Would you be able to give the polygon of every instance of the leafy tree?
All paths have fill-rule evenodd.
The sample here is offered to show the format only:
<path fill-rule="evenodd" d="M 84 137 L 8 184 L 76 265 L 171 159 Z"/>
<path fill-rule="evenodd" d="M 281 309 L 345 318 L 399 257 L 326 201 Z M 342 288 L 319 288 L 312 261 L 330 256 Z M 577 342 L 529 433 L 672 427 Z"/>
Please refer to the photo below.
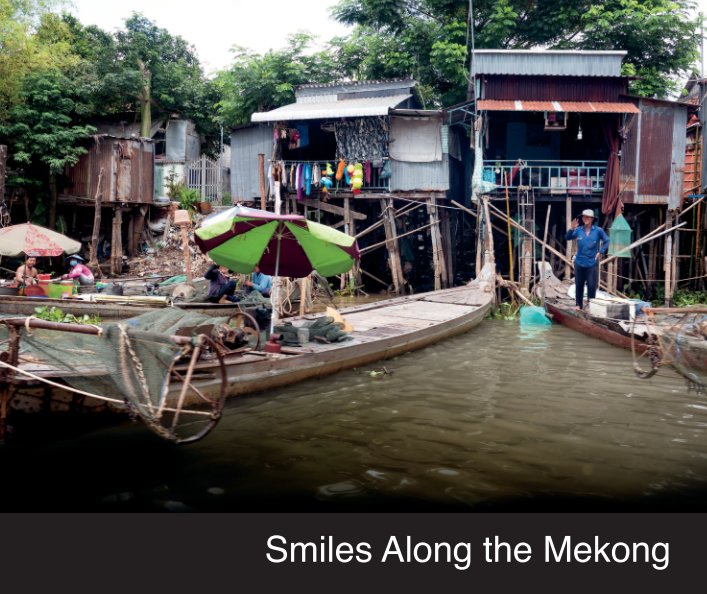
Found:
<path fill-rule="evenodd" d="M 6 120 L 12 107 L 20 100 L 19 94 L 24 78 L 33 71 L 62 65 L 70 54 L 70 49 L 66 46 L 57 46 L 51 43 L 45 43 L 35 34 L 41 23 L 51 14 L 50 10 L 60 4 L 57 0 L 0 0 L 0 82 L 0 121 Z"/>
<path fill-rule="evenodd" d="M 27 76 L 20 92 L 21 103 L 12 109 L 9 123 L 2 127 L 1 134 L 11 140 L 13 157 L 16 162 L 36 171 L 44 171 L 48 176 L 51 199 L 49 210 L 49 226 L 53 228 L 56 222 L 57 178 L 67 165 L 76 165 L 80 156 L 86 152 L 82 142 L 96 131 L 89 125 L 78 125 L 74 122 L 80 118 L 85 107 L 73 81 L 57 69 L 36 72 Z"/>
<path fill-rule="evenodd" d="M 194 49 L 182 38 L 171 34 L 140 14 L 134 14 L 125 22 L 125 29 L 118 32 L 116 38 L 119 64 L 123 67 L 114 75 L 123 77 L 131 92 L 132 97 L 138 100 L 143 134 L 148 137 L 151 125 L 153 107 L 161 114 L 179 113 L 188 118 L 196 119 L 202 113 L 208 93 L 205 88 L 204 76 Z"/>
<path fill-rule="evenodd" d="M 473 17 L 476 47 L 481 48 L 520 48 L 546 47 L 560 49 L 625 49 L 628 53 L 625 62 L 625 72 L 639 77 L 631 86 L 636 93 L 664 96 L 676 89 L 675 79 L 688 71 L 697 57 L 699 20 L 692 16 L 695 6 L 693 0 L 605 0 L 599 3 L 586 0 L 475 0 Z M 353 75 L 369 76 L 382 69 L 375 65 L 377 49 L 388 48 L 392 53 L 382 53 L 383 59 L 398 76 L 414 76 L 433 92 L 437 103 L 451 103 L 464 98 L 470 56 L 468 3 L 455 0 L 342 0 L 333 10 L 333 16 L 341 22 L 357 26 L 353 36 L 339 45 L 343 69 Z M 358 43 L 364 39 L 362 51 L 353 51 L 349 45 Z"/>
<path fill-rule="evenodd" d="M 297 34 L 290 37 L 285 49 L 262 54 L 252 53 L 241 47 L 234 48 L 234 62 L 230 69 L 219 74 L 214 82 L 215 88 L 220 98 L 218 105 L 219 120 L 225 125 L 235 125 L 249 123 L 252 112 L 269 110 L 294 101 L 294 90 L 297 85 L 309 83 L 324 83 L 331 82 L 339 78 L 341 74 L 331 52 L 325 50 L 313 53 L 309 51 L 313 37 L 307 34 Z"/>

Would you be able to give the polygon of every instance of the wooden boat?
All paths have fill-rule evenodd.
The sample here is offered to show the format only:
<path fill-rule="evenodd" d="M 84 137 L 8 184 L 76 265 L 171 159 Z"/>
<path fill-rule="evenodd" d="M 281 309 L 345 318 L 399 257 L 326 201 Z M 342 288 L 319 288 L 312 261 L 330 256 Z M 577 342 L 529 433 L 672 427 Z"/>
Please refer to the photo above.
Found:
<path fill-rule="evenodd" d="M 202 396 L 213 397 L 222 389 L 221 370 L 225 369 L 226 384 L 225 395 L 229 397 L 286 386 L 299 381 L 324 376 L 417 350 L 471 330 L 487 316 L 494 300 L 494 271 L 492 265 L 484 269 L 476 280 L 466 286 L 385 300 L 341 310 L 341 314 L 353 328 L 350 340 L 329 344 L 311 343 L 305 348 L 283 349 L 282 354 L 239 350 L 223 353 L 223 368 L 214 360 L 199 360 L 194 363 L 192 381 Z M 48 389 L 41 382 L 15 375 L 10 387 L 9 407 L 14 411 L 28 413 L 44 411 L 85 411 L 100 412 L 117 407 L 56 388 Z M 18 363 L 18 368 L 30 370 L 35 376 L 60 382 L 63 373 L 39 360 L 28 364 Z M 107 373 L 100 361 L 89 361 L 82 372 L 86 375 Z M 197 405 L 200 398 L 191 392 L 187 397 L 187 404 Z M 294 325 L 301 325 L 314 315 L 290 319 Z M 183 366 L 182 376 L 187 375 Z"/>
<path fill-rule="evenodd" d="M 575 311 L 575 301 L 568 299 L 547 299 L 547 310 L 553 321 L 561 324 L 569 328 L 618 347 L 631 350 L 632 345 L 631 322 L 626 320 L 615 320 L 608 318 L 601 318 L 590 315 L 587 311 Z M 635 339 L 635 347 L 638 353 L 644 353 L 648 348 L 640 329 L 641 325 L 637 324 Z"/>
<path fill-rule="evenodd" d="M 548 264 L 545 265 L 545 286 L 547 311 L 553 321 L 569 328 L 618 347 L 632 350 L 632 335 L 635 335 L 635 347 L 638 354 L 643 353 L 649 348 L 645 340 L 648 333 L 643 323 L 638 321 L 634 324 L 628 320 L 621 320 L 604 317 L 594 316 L 585 310 L 579 311 L 575 309 L 575 300 L 567 295 L 572 283 L 565 281 L 560 281 L 552 272 Z M 542 271 L 538 263 L 539 272 L 542 276 Z M 538 293 L 543 290 L 538 286 Z"/>
<path fill-rule="evenodd" d="M 172 306 L 198 313 L 217 316 L 226 315 L 237 310 L 237 306 L 233 304 L 218 304 L 195 302 L 181 302 L 170 304 L 166 302 L 150 304 L 145 302 L 138 304 L 128 298 L 123 300 L 115 299 L 109 302 L 93 301 L 77 299 L 55 299 L 40 297 L 35 297 L 0 295 L 0 314 L 20 315 L 29 316 L 35 314 L 36 307 L 57 307 L 65 313 L 77 316 L 87 315 L 92 316 L 96 315 L 105 321 L 111 321 L 125 319 L 141 315 L 153 311 L 157 308 Z"/>

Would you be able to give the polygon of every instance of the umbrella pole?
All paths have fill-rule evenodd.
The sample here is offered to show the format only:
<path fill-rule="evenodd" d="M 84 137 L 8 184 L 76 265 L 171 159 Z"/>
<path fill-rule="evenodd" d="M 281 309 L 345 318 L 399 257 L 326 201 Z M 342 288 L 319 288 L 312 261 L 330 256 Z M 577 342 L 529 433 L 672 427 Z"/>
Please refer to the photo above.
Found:
<path fill-rule="evenodd" d="M 272 308 L 270 333 L 271 335 L 274 331 L 275 322 L 278 315 L 280 285 L 279 272 L 280 251 L 281 243 L 281 234 L 278 235 L 275 268 L 275 277 L 273 280 L 273 290 L 271 294 Z"/>

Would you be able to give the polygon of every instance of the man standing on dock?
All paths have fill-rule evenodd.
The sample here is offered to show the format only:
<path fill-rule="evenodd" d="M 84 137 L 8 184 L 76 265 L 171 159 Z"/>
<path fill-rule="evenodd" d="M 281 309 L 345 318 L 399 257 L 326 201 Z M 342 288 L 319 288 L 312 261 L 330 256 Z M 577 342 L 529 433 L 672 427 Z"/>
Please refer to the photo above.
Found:
<path fill-rule="evenodd" d="M 594 213 L 591 209 L 587 209 L 582 212 L 582 220 L 583 224 L 580 228 L 578 216 L 572 220 L 571 227 L 566 234 L 566 241 L 577 240 L 577 253 L 574 264 L 576 289 L 576 310 L 583 310 L 583 299 L 585 283 L 587 287 L 588 300 L 595 298 L 599 279 L 599 258 L 607 253 L 610 240 L 604 230 L 594 224 L 595 218 Z"/>

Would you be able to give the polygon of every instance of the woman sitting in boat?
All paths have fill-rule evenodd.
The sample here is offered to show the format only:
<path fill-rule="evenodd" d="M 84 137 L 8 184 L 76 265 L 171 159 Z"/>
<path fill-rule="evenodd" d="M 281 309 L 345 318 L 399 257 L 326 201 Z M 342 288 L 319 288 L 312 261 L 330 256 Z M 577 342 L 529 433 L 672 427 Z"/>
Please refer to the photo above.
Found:
<path fill-rule="evenodd" d="M 238 299 L 233 296 L 236 288 L 236 282 L 228 277 L 228 268 L 214 264 L 204 273 L 204 278 L 210 281 L 207 301 L 211 303 L 219 303 L 221 299 L 225 296 L 228 301 L 236 302 Z"/>
<path fill-rule="evenodd" d="M 82 285 L 90 285 L 95 283 L 94 275 L 90 269 L 84 264 L 83 265 L 84 260 L 81 256 L 74 254 L 68 258 L 71 269 L 68 274 L 62 275 L 61 280 L 77 280 Z"/>
<path fill-rule="evenodd" d="M 261 272 L 259 266 L 256 265 L 250 279 L 252 280 L 244 282 L 246 293 L 249 293 L 254 290 L 258 291 L 265 297 L 269 297 L 272 289 L 272 277 Z"/>
<path fill-rule="evenodd" d="M 610 240 L 604 230 L 594 224 L 595 220 L 594 212 L 589 208 L 582 212 L 582 224 L 580 228 L 578 217 L 572 220 L 571 227 L 566 234 L 566 241 L 577 240 L 577 252 L 574 265 L 576 290 L 576 310 L 582 310 L 584 305 L 583 300 L 585 283 L 589 300 L 595 298 L 598 285 L 599 273 L 598 267 L 600 258 L 607 253 Z"/>
<path fill-rule="evenodd" d="M 19 266 L 16 271 L 15 278 L 17 285 L 30 285 L 38 283 L 37 276 L 38 272 L 36 266 L 36 257 L 28 257 L 23 265 Z"/>

